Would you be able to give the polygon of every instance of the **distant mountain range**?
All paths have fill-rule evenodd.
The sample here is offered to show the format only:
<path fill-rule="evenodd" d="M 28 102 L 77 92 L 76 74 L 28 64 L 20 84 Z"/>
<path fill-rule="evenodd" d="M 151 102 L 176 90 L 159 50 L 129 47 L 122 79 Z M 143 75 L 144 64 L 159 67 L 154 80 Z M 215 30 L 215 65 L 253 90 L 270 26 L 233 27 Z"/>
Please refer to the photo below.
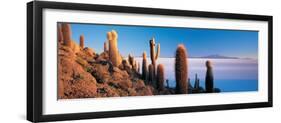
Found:
<path fill-rule="evenodd" d="M 218 54 L 212 54 L 214 55 L 200 56 L 189 56 L 189 58 L 203 58 L 218 59 L 253 59 L 251 58 L 241 58 L 237 57 L 225 56 Z M 161 57 L 164 58 L 175 58 L 173 57 Z M 143 56 L 136 56 L 141 58 Z M 149 58 L 150 58 L 150 56 L 146 56 Z"/>
<path fill-rule="evenodd" d="M 199 57 L 189 57 L 192 58 L 207 58 L 220 59 L 240 59 L 237 57 L 233 57 L 225 56 L 217 54 L 213 54 L 215 55 L 211 55 Z"/>

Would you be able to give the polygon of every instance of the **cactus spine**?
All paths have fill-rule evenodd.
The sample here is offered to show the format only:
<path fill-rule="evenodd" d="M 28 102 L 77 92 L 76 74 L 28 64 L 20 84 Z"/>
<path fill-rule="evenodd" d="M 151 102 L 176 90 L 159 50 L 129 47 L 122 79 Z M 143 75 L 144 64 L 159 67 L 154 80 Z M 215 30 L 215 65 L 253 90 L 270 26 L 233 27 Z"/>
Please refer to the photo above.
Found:
<path fill-rule="evenodd" d="M 117 43 L 118 35 L 116 31 L 112 30 L 112 31 L 107 33 L 107 38 L 109 42 L 109 58 L 112 63 L 115 67 L 117 67 L 122 63 L 122 59 L 120 58 L 122 58 L 119 53 Z"/>
<path fill-rule="evenodd" d="M 160 44 L 157 45 L 157 52 L 155 52 L 155 47 L 156 43 L 155 45 L 155 40 L 153 37 L 150 41 L 150 54 L 151 60 L 153 67 L 154 72 L 153 70 L 154 76 L 155 76 L 156 65 L 156 61 L 160 55 Z"/>
<path fill-rule="evenodd" d="M 206 92 L 209 93 L 213 92 L 214 82 L 213 83 L 214 78 L 213 74 L 212 65 L 211 61 L 207 60 L 209 61 L 206 61 L 206 65 L 207 69 L 206 73 L 205 84 Z"/>
<path fill-rule="evenodd" d="M 176 53 L 175 64 L 175 68 L 176 84 L 176 93 L 181 94 L 187 94 L 188 92 L 188 86 L 187 82 L 188 76 L 188 66 L 187 53 L 186 49 L 184 45 L 180 44 L 177 48 Z"/>
<path fill-rule="evenodd" d="M 71 28 L 70 24 L 64 23 L 61 24 L 62 28 L 63 40 L 64 45 L 67 46 L 71 47 L 71 38 L 72 40 L 71 36 L 72 34 L 71 35 L 72 31 L 71 33 Z"/>
<path fill-rule="evenodd" d="M 148 77 L 148 72 L 147 63 L 146 52 L 143 52 L 143 56 L 142 67 L 142 79 L 145 81 L 147 81 Z"/>
<path fill-rule="evenodd" d="M 84 35 L 80 35 L 80 46 L 83 50 L 84 48 Z"/>
<path fill-rule="evenodd" d="M 164 74 L 164 65 L 163 64 L 159 64 L 157 67 L 157 87 L 159 91 L 165 90 L 164 89 L 164 79 L 165 81 Z"/>

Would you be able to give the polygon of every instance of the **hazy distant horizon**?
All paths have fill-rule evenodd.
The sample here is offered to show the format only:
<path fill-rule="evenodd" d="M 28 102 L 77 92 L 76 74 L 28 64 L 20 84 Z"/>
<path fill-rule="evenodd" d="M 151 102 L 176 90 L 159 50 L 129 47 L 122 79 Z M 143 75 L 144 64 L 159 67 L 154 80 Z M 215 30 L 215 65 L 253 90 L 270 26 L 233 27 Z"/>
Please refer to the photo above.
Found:
<path fill-rule="evenodd" d="M 244 59 L 253 60 L 257 60 L 259 59 L 251 58 L 237 58 L 239 57 L 235 58 L 215 58 L 207 57 L 203 57 L 197 56 L 199 57 L 190 56 L 187 58 L 192 59 L 239 59 L 243 60 Z M 171 57 L 161 57 L 161 56 L 158 58 L 175 58 L 175 56 Z M 142 58 L 142 56 L 134 56 L 132 57 L 138 58 Z M 123 56 L 123 58 L 128 58 L 128 56 Z M 147 54 L 147 58 L 150 58 L 149 54 L 148 56 Z"/>

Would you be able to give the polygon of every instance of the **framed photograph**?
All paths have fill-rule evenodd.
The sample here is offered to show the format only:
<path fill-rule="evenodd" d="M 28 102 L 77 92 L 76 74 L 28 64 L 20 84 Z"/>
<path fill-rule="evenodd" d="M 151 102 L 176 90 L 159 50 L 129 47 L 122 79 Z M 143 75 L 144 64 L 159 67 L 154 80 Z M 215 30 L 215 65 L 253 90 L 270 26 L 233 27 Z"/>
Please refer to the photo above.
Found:
<path fill-rule="evenodd" d="M 37 1 L 27 3 L 27 107 L 27 120 L 35 122 L 85 119 L 113 117 L 177 113 L 264 107 L 272 107 L 272 16 L 224 13 L 193 11 L 147 8 L 70 3 Z"/>

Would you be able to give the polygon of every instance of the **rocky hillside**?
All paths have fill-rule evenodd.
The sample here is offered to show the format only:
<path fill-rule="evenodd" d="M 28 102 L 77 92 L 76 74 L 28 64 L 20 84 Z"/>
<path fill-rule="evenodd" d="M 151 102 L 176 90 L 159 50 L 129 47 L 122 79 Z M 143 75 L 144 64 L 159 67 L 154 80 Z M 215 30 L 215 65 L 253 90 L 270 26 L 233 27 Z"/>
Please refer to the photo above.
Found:
<path fill-rule="evenodd" d="M 162 93 L 168 94 L 173 93 L 167 90 L 159 92 L 150 85 L 145 85 L 144 80 L 141 79 L 141 75 L 136 71 L 124 60 L 124 64 L 123 64 L 118 67 L 114 67 L 108 59 L 108 53 L 104 52 L 99 55 L 93 52 L 93 50 L 89 48 L 82 49 L 76 53 L 73 52 L 72 49 L 61 44 L 59 44 L 59 53 L 58 51 L 59 59 L 58 71 L 59 83 L 59 99 L 72 98 L 85 98 L 108 97 L 131 96 L 140 96 L 153 95 Z"/>

